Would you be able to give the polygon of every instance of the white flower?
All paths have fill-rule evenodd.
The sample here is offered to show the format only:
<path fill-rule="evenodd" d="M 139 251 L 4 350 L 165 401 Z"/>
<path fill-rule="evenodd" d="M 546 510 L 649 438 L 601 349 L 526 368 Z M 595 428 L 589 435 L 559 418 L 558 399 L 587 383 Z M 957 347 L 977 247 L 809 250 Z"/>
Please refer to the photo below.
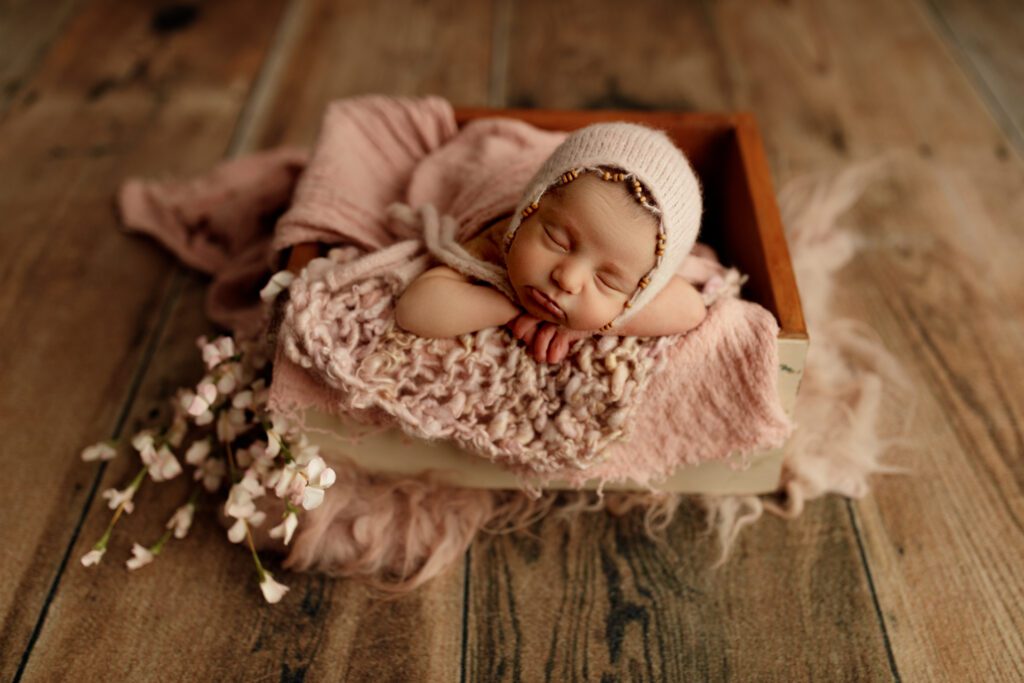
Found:
<path fill-rule="evenodd" d="M 255 441 L 246 452 L 248 457 L 252 461 L 249 467 L 255 471 L 259 476 L 261 480 L 268 482 L 267 486 L 273 487 L 268 483 L 275 464 L 275 457 L 267 454 L 266 445 L 261 441 Z"/>
<path fill-rule="evenodd" d="M 227 533 L 230 542 L 237 544 L 242 542 L 245 537 L 246 525 L 245 519 L 237 519 L 235 523 L 230 527 Z"/>
<path fill-rule="evenodd" d="M 240 367 L 238 364 L 231 364 L 216 382 L 216 387 L 219 393 L 223 395 L 228 395 L 232 393 L 236 387 L 238 382 L 237 372 Z"/>
<path fill-rule="evenodd" d="M 132 439 L 132 446 L 141 453 L 142 451 L 153 449 L 154 445 L 154 432 L 149 429 L 145 429 L 138 432 Z"/>
<path fill-rule="evenodd" d="M 272 528 L 269 532 L 270 538 L 283 538 L 284 544 L 288 545 L 298 525 L 298 516 L 293 512 L 289 511 L 286 515 L 282 523 Z"/>
<path fill-rule="evenodd" d="M 222 357 L 226 359 L 235 355 L 236 350 L 233 338 L 228 336 L 222 336 L 215 341 L 215 345 L 220 352 Z"/>
<path fill-rule="evenodd" d="M 255 528 L 261 526 L 267 516 L 264 512 L 260 511 L 252 514 L 247 518 L 239 518 L 228 531 L 228 538 L 233 543 L 239 543 L 246 538 L 246 525 Z"/>
<path fill-rule="evenodd" d="M 306 466 L 315 458 L 319 455 L 319 446 L 310 443 L 305 433 L 301 433 L 297 443 L 292 445 L 291 450 L 296 462 L 300 466 Z"/>
<path fill-rule="evenodd" d="M 210 492 L 214 492 L 220 488 L 223 478 L 226 473 L 226 466 L 222 459 L 215 458 L 208 458 L 194 471 L 194 480 L 201 480 L 205 489 Z"/>
<path fill-rule="evenodd" d="M 235 348 L 234 341 L 231 337 L 223 336 L 218 338 L 212 342 L 208 342 L 205 336 L 202 336 L 197 339 L 197 345 L 202 351 L 203 359 L 208 369 L 212 369 L 219 364 L 235 355 Z"/>
<path fill-rule="evenodd" d="M 250 455 L 255 462 L 265 462 L 270 463 L 274 461 L 274 456 L 268 454 L 266 442 L 260 441 L 254 441 L 250 446 L 248 450 Z"/>
<path fill-rule="evenodd" d="M 186 413 L 190 415 L 193 404 L 197 405 L 197 409 L 202 404 L 196 404 L 197 397 L 196 393 L 189 389 L 184 389 L 179 391 L 179 404 Z M 213 413 L 207 410 L 194 417 L 195 424 L 199 426 L 203 426 L 213 421 Z"/>
<path fill-rule="evenodd" d="M 84 449 L 81 454 L 81 459 L 87 462 L 99 460 L 104 461 L 113 459 L 117 454 L 116 450 L 109 441 L 104 441 L 92 445 Z"/>
<path fill-rule="evenodd" d="M 284 595 L 289 589 L 288 587 L 275 581 L 270 572 L 263 570 L 263 579 L 260 583 L 260 587 L 264 597 L 268 603 L 273 604 L 279 602 Z"/>
<path fill-rule="evenodd" d="M 185 538 L 193 522 L 195 507 L 194 503 L 188 503 L 177 509 L 166 525 L 167 529 L 174 528 L 174 537 L 180 539 Z"/>
<path fill-rule="evenodd" d="M 333 485 L 336 479 L 336 475 L 333 469 L 326 467 L 325 461 L 319 456 L 314 456 L 303 469 L 299 469 L 293 464 L 289 464 L 270 473 L 267 479 L 267 486 L 274 488 L 274 492 L 279 498 L 286 499 L 297 505 L 301 504 L 304 509 L 311 510 L 322 504 L 324 496 L 324 490 Z"/>
<path fill-rule="evenodd" d="M 142 462 L 148 466 L 156 460 L 156 452 L 154 444 L 155 436 L 152 430 L 147 429 L 139 432 L 132 438 L 132 446 L 139 452 Z"/>
<path fill-rule="evenodd" d="M 85 554 L 81 559 L 82 565 L 86 567 L 92 566 L 98 564 L 101 560 L 105 552 L 105 548 L 101 549 L 94 549 Z"/>
<path fill-rule="evenodd" d="M 178 407 L 176 408 L 187 413 L 196 396 L 195 392 L 187 388 L 180 388 L 177 392 Z"/>
<path fill-rule="evenodd" d="M 182 472 L 181 466 L 170 449 L 167 445 L 163 445 L 155 454 L 151 462 L 146 463 L 151 477 L 155 481 L 159 482 L 171 479 L 175 477 Z"/>
<path fill-rule="evenodd" d="M 303 489 L 303 493 L 301 503 L 302 507 L 306 510 L 312 510 L 318 507 L 322 504 L 324 497 L 324 489 L 308 486 Z"/>
<path fill-rule="evenodd" d="M 233 397 L 232 404 L 235 408 L 242 409 L 250 407 L 253 401 L 253 391 L 249 388 L 238 393 Z"/>
<path fill-rule="evenodd" d="M 329 488 L 336 481 L 336 475 L 333 469 L 327 467 L 323 458 L 316 456 L 309 463 L 306 468 L 306 473 L 307 484 L 302 493 L 302 507 L 307 510 L 312 510 L 319 506 L 323 501 L 325 489 Z"/>
<path fill-rule="evenodd" d="M 260 297 L 263 302 L 272 302 L 278 295 L 282 291 L 288 288 L 293 281 L 295 276 L 291 271 L 283 270 L 273 274 L 268 282 L 260 292 Z"/>
<path fill-rule="evenodd" d="M 108 499 L 108 506 L 110 510 L 115 510 L 124 502 L 124 513 L 129 514 L 133 511 L 134 507 L 132 500 L 137 489 L 130 486 L 122 491 L 112 488 L 106 490 L 101 493 L 102 497 Z"/>
<path fill-rule="evenodd" d="M 126 561 L 126 565 L 129 570 L 136 570 L 152 562 L 154 558 L 154 554 L 146 548 L 135 542 L 132 548 L 133 557 Z"/>
<path fill-rule="evenodd" d="M 216 427 L 218 439 L 222 442 L 227 443 L 233 441 L 238 434 L 245 428 L 246 424 L 244 411 L 236 408 L 232 408 L 226 411 L 223 411 L 219 414 Z"/>
<path fill-rule="evenodd" d="M 166 441 L 172 446 L 176 448 L 180 447 L 188 430 L 188 423 L 184 416 L 180 414 L 175 414 L 171 425 L 166 434 Z"/>
<path fill-rule="evenodd" d="M 255 511 L 255 505 L 252 500 L 252 498 L 243 488 L 236 484 L 230 488 L 228 500 L 226 501 L 224 510 L 226 515 L 242 521 L 252 515 Z"/>
<path fill-rule="evenodd" d="M 265 487 L 260 483 L 257 472 L 250 468 L 244 474 L 242 480 L 239 481 L 238 485 L 244 488 L 250 494 L 252 498 L 257 498 L 265 495 Z"/>
<path fill-rule="evenodd" d="M 206 377 L 197 387 L 196 391 L 191 403 L 188 408 L 189 414 L 197 418 L 205 415 L 205 413 L 209 412 L 212 405 L 217 399 L 217 387 Z"/>
<path fill-rule="evenodd" d="M 210 353 L 215 352 L 216 348 L 210 342 L 206 335 L 200 335 L 196 340 L 196 345 L 203 353 L 204 363 L 207 359 L 207 352 L 206 347 L 210 346 Z"/>
<path fill-rule="evenodd" d="M 211 442 L 207 437 L 192 443 L 184 455 L 186 463 L 191 465 L 198 466 L 206 460 L 211 450 Z"/>
<path fill-rule="evenodd" d="M 236 519 L 248 519 L 255 513 L 255 505 L 252 500 L 266 494 L 263 485 L 259 483 L 256 472 L 251 469 L 246 472 L 241 481 L 231 487 L 228 500 L 225 505 L 225 514 Z"/>
<path fill-rule="evenodd" d="M 301 499 L 302 492 L 306 482 L 299 474 L 298 470 L 294 465 L 290 464 L 279 469 L 272 471 L 267 480 L 267 485 L 274 488 L 275 495 L 282 499 L 287 498 L 292 498 Z"/>
<path fill-rule="evenodd" d="M 277 456 L 280 452 L 284 439 L 285 434 L 289 426 L 288 422 L 283 416 L 275 415 L 272 419 L 272 424 L 271 429 L 266 430 L 267 438 L 267 453 L 273 456 Z"/>

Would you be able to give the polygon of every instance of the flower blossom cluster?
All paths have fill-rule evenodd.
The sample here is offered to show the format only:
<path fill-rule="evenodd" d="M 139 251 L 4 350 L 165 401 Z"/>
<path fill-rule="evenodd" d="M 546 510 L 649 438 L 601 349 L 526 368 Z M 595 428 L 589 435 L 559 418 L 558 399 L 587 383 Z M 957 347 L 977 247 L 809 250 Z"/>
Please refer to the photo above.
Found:
<path fill-rule="evenodd" d="M 194 388 L 179 389 L 171 402 L 173 417 L 164 429 L 147 428 L 136 433 L 130 441 L 143 466 L 124 489 L 110 488 L 100 494 L 114 513 L 105 533 L 81 560 L 84 566 L 97 565 L 105 554 L 112 530 L 121 515 L 134 512 L 137 492 L 147 477 L 155 483 L 175 479 L 189 468 L 194 485 L 192 493 L 167 522 L 162 536 L 150 546 L 134 543 L 126 566 L 133 571 L 151 563 L 171 538 L 184 539 L 192 525 L 199 495 L 226 491 L 224 513 L 234 521 L 226 534 L 232 543 L 248 541 L 255 563 L 261 591 L 267 602 L 278 602 L 288 590 L 263 567 L 252 540 L 252 530 L 270 522 L 269 536 L 289 545 L 298 527 L 300 512 L 320 506 L 336 475 L 301 431 L 286 419 L 267 410 L 269 361 L 258 340 L 238 343 L 227 335 L 211 340 L 201 336 L 197 341 L 207 371 Z M 116 444 L 108 440 L 88 447 L 80 454 L 84 461 L 107 461 L 117 456 Z M 275 496 L 283 501 L 285 510 L 280 519 L 268 521 L 266 512 L 260 509 L 260 498 Z"/>

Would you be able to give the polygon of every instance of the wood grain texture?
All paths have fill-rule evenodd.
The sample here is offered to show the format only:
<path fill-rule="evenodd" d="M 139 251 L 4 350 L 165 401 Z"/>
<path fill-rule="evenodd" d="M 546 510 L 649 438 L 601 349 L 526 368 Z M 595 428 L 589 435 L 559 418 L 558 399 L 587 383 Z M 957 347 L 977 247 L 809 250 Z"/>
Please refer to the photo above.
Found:
<path fill-rule="evenodd" d="M 970 2 L 966 0 L 926 0 L 926 5 L 932 12 L 937 32 L 945 39 L 947 49 L 956 54 L 965 71 L 972 79 L 980 96 L 987 102 L 989 112 L 999 123 L 1009 139 L 1015 143 L 1019 154 L 1024 154 L 1024 5 L 1013 0 L 990 0 L 986 2 Z"/>
<path fill-rule="evenodd" d="M 703 514 L 685 504 L 669 529 L 667 546 L 646 539 L 640 514 L 619 518 L 592 513 L 569 525 L 550 517 L 534 526 L 535 538 L 524 535 L 484 537 L 472 546 L 470 610 L 468 616 L 467 681 L 718 680 L 884 680 L 890 674 L 878 625 L 863 615 L 870 596 L 860 574 L 848 570 L 860 564 L 856 544 L 852 544 L 844 505 L 833 505 L 791 523 L 766 519 L 738 544 L 735 557 L 718 570 L 709 568 L 715 558 L 702 534 Z"/>
<path fill-rule="evenodd" d="M 43 3 L 23 0 L 9 3 L 0 9 L 0 89 L 0 122 L 10 104 L 23 89 L 27 80 L 45 53 L 50 44 L 59 34 L 66 22 L 80 4 L 79 0 L 65 0 Z"/>
<path fill-rule="evenodd" d="M 872 495 L 854 505 L 899 675 L 909 680 L 1017 680 L 1021 679 L 1024 545 L 1021 485 L 1021 405 L 1022 276 L 1018 261 L 1022 246 L 1024 169 L 965 75 L 930 26 L 923 8 L 911 2 L 795 3 L 781 5 L 718 4 L 712 14 L 720 42 L 737 84 L 737 104 L 757 111 L 782 177 L 855 159 L 886 158 L 888 166 L 847 222 L 859 227 L 864 250 L 841 275 L 835 310 L 870 323 L 917 381 L 919 410 L 910 428 L 911 447 L 894 453 L 893 461 L 913 469 L 915 476 L 875 478 Z M 892 397 L 884 406 L 887 432 L 892 433 L 906 412 Z"/>
<path fill-rule="evenodd" d="M 487 102 L 492 18 L 488 3 L 461 3 L 456 0 L 441 0 L 426 3 L 413 0 L 367 3 L 356 0 L 303 0 L 294 4 L 288 33 L 282 36 L 272 94 L 261 105 L 245 146 L 256 148 L 285 144 L 311 145 L 326 104 L 333 99 L 371 93 L 385 93 L 398 96 L 442 95 L 456 105 L 481 105 Z"/>
<path fill-rule="evenodd" d="M 196 13 L 190 26 L 159 24 L 160 4 L 90 2 L 74 16 L 13 103 L 0 131 L 0 208 L 5 218 L 0 263 L 0 373 L 5 379 L 0 394 L 0 432 L 5 435 L 6 484 L 19 493 L 0 502 L 2 546 L 20 551 L 0 554 L 0 615 L 0 679 L 13 677 L 44 607 L 48 592 L 62 572 L 62 561 L 97 473 L 76 459 L 81 447 L 111 435 L 144 355 L 146 338 L 157 323 L 174 268 L 173 259 L 152 244 L 119 233 L 110 209 L 117 184 L 130 174 L 196 173 L 222 155 L 267 41 L 277 8 L 269 2 L 251 14 L 250 30 L 236 35 L 233 21 L 241 6 L 230 2 Z M 117 41 L 97 41 L 99 35 L 118 35 Z"/>
<path fill-rule="evenodd" d="M 715 52 L 714 38 L 707 25 L 705 13 L 695 4 L 682 4 L 666 0 L 647 0 L 626 6 L 609 2 L 590 2 L 528 3 L 516 4 L 510 20 L 506 106 L 575 109 L 701 110 L 724 111 L 731 109 L 727 87 L 729 76 Z"/>

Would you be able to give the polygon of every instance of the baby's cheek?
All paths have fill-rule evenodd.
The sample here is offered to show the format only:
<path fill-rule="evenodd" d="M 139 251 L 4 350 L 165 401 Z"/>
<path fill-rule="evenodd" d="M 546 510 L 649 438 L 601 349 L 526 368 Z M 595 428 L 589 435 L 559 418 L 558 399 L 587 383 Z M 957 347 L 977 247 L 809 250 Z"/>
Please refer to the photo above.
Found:
<path fill-rule="evenodd" d="M 508 276 L 513 285 L 520 285 L 523 281 L 523 273 L 521 252 L 510 252 L 507 259 L 506 264 Z"/>
<path fill-rule="evenodd" d="M 583 330 L 597 330 L 616 317 L 621 310 L 621 305 L 604 297 L 593 296 L 584 300 L 574 316 L 573 328 Z"/>
<path fill-rule="evenodd" d="M 533 246 L 525 241 L 521 244 L 516 244 L 509 254 L 507 264 L 510 278 L 516 283 L 529 283 L 536 279 L 538 272 L 542 270 L 544 266 L 543 254 L 539 253 Z"/>

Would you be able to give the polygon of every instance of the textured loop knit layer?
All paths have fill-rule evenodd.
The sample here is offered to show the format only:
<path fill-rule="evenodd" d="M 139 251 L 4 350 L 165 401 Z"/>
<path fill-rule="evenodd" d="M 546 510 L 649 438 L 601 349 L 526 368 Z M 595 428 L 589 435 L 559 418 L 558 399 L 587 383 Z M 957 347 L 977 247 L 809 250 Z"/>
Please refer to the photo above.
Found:
<path fill-rule="evenodd" d="M 452 439 L 464 448 L 524 473 L 553 473 L 567 468 L 586 469 L 600 460 L 607 445 L 628 431 L 631 414 L 646 380 L 662 361 L 669 338 L 595 337 L 578 341 L 566 362 L 553 365 L 538 363 L 504 329 L 493 328 L 451 339 L 425 339 L 396 328 L 392 307 L 409 279 L 426 266 L 424 257 L 408 260 L 414 245 L 403 243 L 377 254 L 372 273 L 367 273 L 365 258 L 352 260 L 352 250 L 336 250 L 307 269 L 293 282 L 280 339 L 290 360 L 316 370 L 337 393 L 338 409 L 350 414 L 384 412 L 415 437 Z M 445 262 L 456 263 L 460 257 L 448 251 Z M 445 240 L 431 242 L 444 248 Z"/>

